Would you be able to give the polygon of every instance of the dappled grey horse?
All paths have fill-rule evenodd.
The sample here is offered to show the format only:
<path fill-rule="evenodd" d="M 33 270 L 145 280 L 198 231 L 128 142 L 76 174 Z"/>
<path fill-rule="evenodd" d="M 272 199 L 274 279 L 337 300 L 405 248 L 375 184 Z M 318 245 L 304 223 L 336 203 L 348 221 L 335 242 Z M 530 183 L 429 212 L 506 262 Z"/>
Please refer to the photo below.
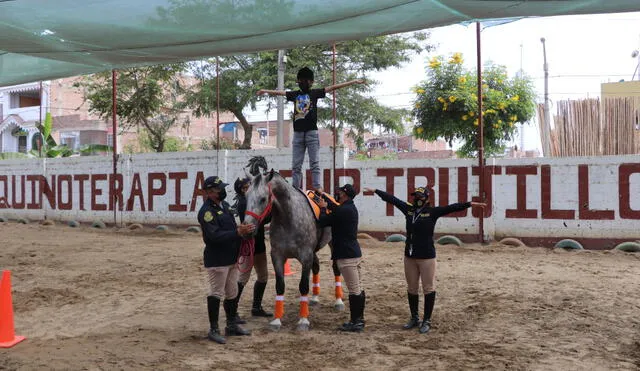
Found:
<path fill-rule="evenodd" d="M 302 267 L 301 277 L 299 285 L 300 297 L 300 310 L 298 326 L 298 330 L 307 330 L 310 323 L 308 319 L 309 311 L 309 276 L 313 268 L 314 280 L 319 290 L 319 262 L 316 252 L 323 247 L 330 241 L 331 236 L 330 227 L 320 228 L 304 194 L 286 181 L 279 173 L 272 170 L 268 172 L 259 172 L 252 168 L 252 177 L 249 189 L 247 193 L 247 209 L 244 223 L 252 223 L 257 225 L 271 213 L 271 221 L 269 230 L 272 262 L 276 276 L 276 298 L 274 320 L 269 323 L 273 329 L 279 329 L 284 312 L 284 295 L 285 291 L 284 266 L 286 259 L 295 258 L 301 263 Z M 336 307 L 340 309 L 345 308 L 341 298 L 336 298 Z M 313 295 L 312 302 L 318 300 L 317 295 Z M 334 270 L 334 274 L 339 276 L 339 272 Z"/>

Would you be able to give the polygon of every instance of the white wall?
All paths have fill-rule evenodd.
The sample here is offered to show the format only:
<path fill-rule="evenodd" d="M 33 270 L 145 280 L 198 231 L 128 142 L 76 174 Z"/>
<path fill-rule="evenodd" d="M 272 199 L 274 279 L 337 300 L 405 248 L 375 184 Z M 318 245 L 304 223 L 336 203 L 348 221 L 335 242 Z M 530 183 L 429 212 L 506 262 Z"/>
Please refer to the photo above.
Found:
<path fill-rule="evenodd" d="M 610 156 L 543 159 L 488 160 L 487 165 L 497 174 L 487 178 L 490 187 L 491 215 L 484 220 L 485 232 L 488 238 L 498 239 L 504 236 L 533 237 L 551 237 L 640 239 L 640 159 L 636 156 Z M 201 197 L 192 198 L 204 177 L 217 174 L 230 183 L 244 174 L 243 169 L 251 155 L 264 155 L 273 169 L 287 171 L 290 167 L 290 150 L 234 151 L 206 152 L 152 154 L 120 156 L 118 170 L 123 180 L 123 210 L 116 212 L 117 221 L 127 223 L 136 222 L 154 224 L 196 224 L 196 213 L 202 202 Z M 109 157 L 77 157 L 62 159 L 0 161 L 0 216 L 89 221 L 98 219 L 113 223 L 114 211 L 109 209 L 109 181 L 112 177 L 112 165 Z M 428 182 L 425 174 L 432 177 L 433 199 L 437 204 L 465 201 L 478 194 L 478 178 L 470 170 L 478 163 L 474 160 L 344 161 L 344 153 L 339 153 L 336 167 L 351 173 L 355 178 L 341 177 L 339 183 L 353 182 L 361 188 L 368 187 L 390 190 L 400 199 L 406 199 L 409 191 Z M 395 209 L 390 216 L 385 204 L 377 196 L 360 194 L 355 200 L 360 213 L 360 229 L 367 231 L 404 231 L 404 220 Z M 465 217 L 443 217 L 438 223 L 437 232 L 474 235 L 478 230 L 478 220 L 469 209 Z M 331 149 L 323 148 L 321 152 L 321 166 L 325 174 L 332 165 Z M 39 184 L 39 175 L 44 176 L 56 189 L 51 205 L 46 195 L 51 193 Z M 21 202 L 23 177 L 25 182 L 26 205 Z M 463 199 L 459 201 L 458 190 L 466 188 Z M 331 189 L 330 177 L 324 188 Z M 519 172 L 529 172 L 531 175 L 514 175 Z M 384 177 L 389 173 L 396 173 L 395 177 Z M 234 191 L 229 186 L 230 200 Z M 69 185 L 72 191 L 69 203 Z M 177 193 L 178 184 L 180 188 L 179 200 Z"/>

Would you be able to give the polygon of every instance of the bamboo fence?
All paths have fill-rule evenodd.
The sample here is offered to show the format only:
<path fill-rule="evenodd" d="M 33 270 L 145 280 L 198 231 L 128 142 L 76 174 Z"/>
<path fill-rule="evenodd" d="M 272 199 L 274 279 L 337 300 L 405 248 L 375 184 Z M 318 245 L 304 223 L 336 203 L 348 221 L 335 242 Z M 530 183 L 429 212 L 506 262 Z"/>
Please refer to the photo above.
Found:
<path fill-rule="evenodd" d="M 622 98 L 605 98 L 602 102 L 598 99 L 574 100 L 561 101 L 557 103 L 557 114 L 554 119 L 549 138 L 544 136 L 546 124 L 543 113 L 543 105 L 539 104 L 537 110 L 540 126 L 541 140 L 544 146 L 547 141 L 551 150 L 550 157 L 586 156 L 633 154 L 640 153 L 640 97 L 626 97 Z"/>

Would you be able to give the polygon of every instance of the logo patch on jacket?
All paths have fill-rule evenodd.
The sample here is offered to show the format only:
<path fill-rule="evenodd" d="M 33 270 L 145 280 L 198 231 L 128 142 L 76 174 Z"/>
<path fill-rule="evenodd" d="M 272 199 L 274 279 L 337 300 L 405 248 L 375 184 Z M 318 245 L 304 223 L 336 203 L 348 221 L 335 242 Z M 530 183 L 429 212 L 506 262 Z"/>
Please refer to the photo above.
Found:
<path fill-rule="evenodd" d="M 206 211 L 203 218 L 205 222 L 211 222 L 214 218 L 214 217 L 210 211 Z"/>

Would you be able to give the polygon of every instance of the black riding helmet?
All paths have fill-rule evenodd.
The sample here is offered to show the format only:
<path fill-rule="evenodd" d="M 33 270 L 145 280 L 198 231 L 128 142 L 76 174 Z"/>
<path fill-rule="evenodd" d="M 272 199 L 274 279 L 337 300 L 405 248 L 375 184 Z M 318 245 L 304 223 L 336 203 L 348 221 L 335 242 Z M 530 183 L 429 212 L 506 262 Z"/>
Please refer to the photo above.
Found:
<path fill-rule="evenodd" d="M 353 199 L 356 197 L 357 193 L 354 187 L 350 184 L 346 184 L 339 188 L 339 190 L 340 190 L 346 194 L 349 198 Z"/>
<path fill-rule="evenodd" d="M 236 194 L 240 194 L 242 192 L 242 188 L 250 182 L 250 178 L 246 177 L 248 178 L 237 178 L 235 182 L 234 183 L 234 190 Z"/>
<path fill-rule="evenodd" d="M 205 190 L 218 188 L 219 189 L 224 189 L 228 184 L 223 181 L 222 179 L 217 176 L 212 176 L 205 179 L 203 187 Z"/>
<path fill-rule="evenodd" d="M 418 187 L 410 194 L 413 196 L 418 196 L 426 198 L 429 198 L 429 192 L 427 188 L 425 187 Z"/>

